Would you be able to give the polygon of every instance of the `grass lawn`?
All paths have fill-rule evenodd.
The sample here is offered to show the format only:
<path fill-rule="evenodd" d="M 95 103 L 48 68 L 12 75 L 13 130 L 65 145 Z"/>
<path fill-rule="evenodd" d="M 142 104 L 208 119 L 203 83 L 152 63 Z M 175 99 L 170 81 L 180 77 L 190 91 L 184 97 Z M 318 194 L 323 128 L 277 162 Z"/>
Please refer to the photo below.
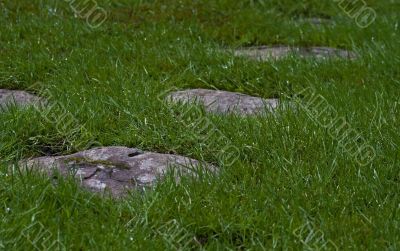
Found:
<path fill-rule="evenodd" d="M 363 29 L 341 9 L 337 2 L 322 0 L 195 0 L 97 0 L 97 4 L 107 12 L 107 19 L 98 27 L 92 27 L 75 12 L 68 0 L 5 0 L 0 2 L 0 89 L 26 90 L 44 97 L 56 106 L 43 109 L 11 107 L 0 114 L 0 250 L 189 250 L 282 250 L 396 250 L 400 249 L 400 31 L 399 23 L 400 2 L 393 0 L 365 1 L 378 14 L 375 22 Z M 72 180 L 59 180 L 57 184 L 43 175 L 33 172 L 20 172 L 17 163 L 23 158 L 69 154 L 90 148 L 93 141 L 104 146 L 127 146 L 160 153 L 173 153 L 213 163 L 219 167 L 220 173 L 195 179 L 186 177 L 178 185 L 171 175 L 147 191 L 134 191 L 126 198 L 120 200 L 94 195 L 82 189 Z M 179 116 L 182 106 L 167 106 L 158 99 L 159 94 L 173 88 L 183 89 L 198 88 L 226 90 L 267 98 L 279 98 L 285 102 L 308 86 L 313 88 L 373 149 L 374 159 L 363 165 L 345 149 L 340 138 L 334 137 L 303 109 L 280 109 L 267 116 L 220 116 L 204 112 L 183 118 Z M 360 56 L 355 60 L 332 59 L 322 60 L 293 57 L 265 62 L 255 61 L 233 55 L 230 49 L 259 45 L 326 46 L 355 51 Z M 203 116 L 213 123 L 227 140 L 223 141 L 193 126 L 194 116 Z M 230 166 L 221 160 L 220 150 L 227 144 L 239 149 L 236 161 Z M 328 19 L 327 23 L 317 26 L 303 20 L 316 17 Z M 75 0 L 75 4 L 83 4 L 86 0 Z"/>

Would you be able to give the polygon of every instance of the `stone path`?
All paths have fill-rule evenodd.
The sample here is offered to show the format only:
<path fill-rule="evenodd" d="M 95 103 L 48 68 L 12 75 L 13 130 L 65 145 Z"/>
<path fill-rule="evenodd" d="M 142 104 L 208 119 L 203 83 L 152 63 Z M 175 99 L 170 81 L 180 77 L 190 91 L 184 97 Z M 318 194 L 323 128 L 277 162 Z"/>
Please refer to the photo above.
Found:
<path fill-rule="evenodd" d="M 15 104 L 15 105 L 23 107 L 31 105 L 38 105 L 43 103 L 43 101 L 41 98 L 24 91 L 16 90 L 14 90 L 0 89 L 0 108 L 5 108 L 10 105 Z"/>
<path fill-rule="evenodd" d="M 278 46 L 258 46 L 254 47 L 241 48 L 234 51 L 234 56 L 243 56 L 252 59 L 261 61 L 265 61 L 276 60 L 282 59 L 291 55 L 296 55 L 300 57 L 307 58 L 325 59 L 330 58 L 340 58 L 344 59 L 353 60 L 357 58 L 357 56 L 354 52 L 338 49 L 327 47 L 300 47 Z"/>
<path fill-rule="evenodd" d="M 101 147 L 65 156 L 49 157 L 43 157 L 22 161 L 20 166 L 36 169 L 44 172 L 53 177 L 56 171 L 65 176 L 71 175 L 78 179 L 82 186 L 94 192 L 110 192 L 112 196 L 119 197 L 126 195 L 129 190 L 137 188 L 146 187 L 154 184 L 159 176 L 161 179 L 167 171 L 172 171 L 179 182 L 179 174 L 192 175 L 196 176 L 196 171 L 200 169 L 212 172 L 216 172 L 216 168 L 212 165 L 178 155 L 164 154 L 149 152 L 144 152 L 138 149 L 123 147 Z"/>
<path fill-rule="evenodd" d="M 174 92 L 168 95 L 166 99 L 178 103 L 178 102 L 187 103 L 197 103 L 205 107 L 206 111 L 219 114 L 234 113 L 241 115 L 249 115 L 258 114 L 267 111 L 273 111 L 277 107 L 279 103 L 278 99 L 264 99 L 259 97 L 255 97 L 239 93 L 224 91 L 201 89 L 191 89 Z"/>
<path fill-rule="evenodd" d="M 20 165 L 43 172 L 54 178 L 56 172 L 65 177 L 71 176 L 79 181 L 82 186 L 90 191 L 98 193 L 109 193 L 114 197 L 122 197 L 132 190 L 154 185 L 157 180 L 164 177 L 166 173 L 170 171 L 178 182 L 181 175 L 190 175 L 196 177 L 199 171 L 217 173 L 217 168 L 213 165 L 179 155 L 163 154 L 152 152 L 144 152 L 138 149 L 114 146 L 116 147 L 105 147 L 88 150 L 65 156 L 47 156 L 21 161 Z M 202 89 L 190 89 L 170 93 L 166 100 L 178 103 L 195 103 L 203 106 L 209 112 L 219 114 L 255 115 L 274 111 L 280 103 L 278 99 L 266 99 L 233 92 Z M 324 47 L 296 48 L 285 46 L 262 46 L 258 47 L 241 48 L 235 51 L 235 56 L 244 56 L 261 61 L 284 58 L 292 54 L 296 54 L 301 57 L 312 57 L 319 58 L 336 57 L 348 59 L 355 59 L 356 55 L 348 51 Z M 19 91 L 0 89 L 0 107 L 5 107 L 13 103 L 20 106 L 43 104 L 43 99 L 23 91 Z"/>

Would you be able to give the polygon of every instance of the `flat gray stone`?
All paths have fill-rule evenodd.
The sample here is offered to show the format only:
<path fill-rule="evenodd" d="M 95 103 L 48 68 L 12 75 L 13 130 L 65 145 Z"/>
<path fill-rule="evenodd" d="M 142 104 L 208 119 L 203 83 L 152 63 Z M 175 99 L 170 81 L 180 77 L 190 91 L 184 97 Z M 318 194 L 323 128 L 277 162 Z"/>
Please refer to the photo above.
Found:
<path fill-rule="evenodd" d="M 287 57 L 291 55 L 298 56 L 304 58 L 329 59 L 328 58 L 353 60 L 357 58 L 357 55 L 353 52 L 345 50 L 327 47 L 300 47 L 278 46 L 259 46 L 255 47 L 240 48 L 234 51 L 234 56 L 240 56 L 247 57 L 254 60 L 264 61 L 277 60 Z"/>
<path fill-rule="evenodd" d="M 22 161 L 20 164 L 29 168 L 45 172 L 52 178 L 57 171 L 64 176 L 72 176 L 79 180 L 81 185 L 93 192 L 108 192 L 115 197 L 120 197 L 126 194 L 129 190 L 146 187 L 153 185 L 158 178 L 162 178 L 168 171 L 172 171 L 178 182 L 180 175 L 191 175 L 196 176 L 196 171 L 202 170 L 214 172 L 217 169 L 212 165 L 178 155 L 164 154 L 149 152 L 144 152 L 138 149 L 123 147 L 102 147 L 76 153 L 71 155 L 51 157 L 41 157 Z"/>
<path fill-rule="evenodd" d="M 224 91 L 201 89 L 189 89 L 191 90 L 178 91 L 171 93 L 167 96 L 167 100 L 170 100 L 176 103 L 196 103 L 205 107 L 206 111 L 219 114 L 234 113 L 241 115 L 249 115 L 258 114 L 267 111 L 272 111 L 279 105 L 278 99 L 264 99 L 259 97 L 255 97 L 239 93 Z"/>
<path fill-rule="evenodd" d="M 24 91 L 16 90 L 14 90 L 0 89 L 0 108 L 6 108 L 10 105 L 16 105 L 21 107 L 25 107 L 31 105 L 38 105 L 43 103 L 43 100 L 39 97 Z"/>
<path fill-rule="evenodd" d="M 303 22 L 312 24 L 313 25 L 318 26 L 331 25 L 335 23 L 330 19 L 326 18 L 322 18 L 312 17 L 310 18 L 306 18 L 302 19 Z"/>

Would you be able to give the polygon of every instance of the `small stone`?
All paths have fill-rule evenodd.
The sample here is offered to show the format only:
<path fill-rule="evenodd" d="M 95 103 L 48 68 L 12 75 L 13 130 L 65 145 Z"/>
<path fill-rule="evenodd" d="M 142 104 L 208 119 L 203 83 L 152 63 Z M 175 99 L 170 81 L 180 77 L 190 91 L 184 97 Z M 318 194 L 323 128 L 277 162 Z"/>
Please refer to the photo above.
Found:
<path fill-rule="evenodd" d="M 258 114 L 266 111 L 273 111 L 279 105 L 278 99 L 264 99 L 259 97 L 255 97 L 239 93 L 224 91 L 201 89 L 189 89 L 191 90 L 178 91 L 171 93 L 167 96 L 167 99 L 177 103 L 197 103 L 205 107 L 206 111 L 219 114 L 230 113 L 235 113 L 241 115 L 249 115 Z"/>
<path fill-rule="evenodd" d="M 39 97 L 24 91 L 16 90 L 14 90 L 0 89 L 0 108 L 7 108 L 7 106 L 12 105 L 16 105 L 21 107 L 25 107 L 31 105 L 38 105 L 43 103 L 43 100 Z"/>
<path fill-rule="evenodd" d="M 282 59 L 291 55 L 297 56 L 305 58 L 326 59 L 331 58 L 336 59 L 340 58 L 344 59 L 353 60 L 357 58 L 357 55 L 353 52 L 345 50 L 327 47 L 300 47 L 278 46 L 258 46 L 254 47 L 241 48 L 233 52 L 235 56 L 242 56 L 247 57 L 254 60 L 264 61 L 277 60 Z"/>
<path fill-rule="evenodd" d="M 24 166 L 45 172 L 52 178 L 56 171 L 65 177 L 71 175 L 81 182 L 82 186 L 92 192 L 103 192 L 108 191 L 113 197 L 120 197 L 126 194 L 130 190 L 154 185 L 158 178 L 162 178 L 168 171 L 173 171 L 177 182 L 181 174 L 196 176 L 196 170 L 202 168 L 206 171 L 216 172 L 216 168 L 212 165 L 178 155 L 164 154 L 149 152 L 143 152 L 139 149 L 114 146 L 116 147 L 105 147 L 97 148 L 76 153 L 71 155 L 50 157 L 41 157 L 22 161 L 20 164 Z"/>
<path fill-rule="evenodd" d="M 313 24 L 311 25 L 320 26 L 334 24 L 334 22 L 330 19 L 326 18 L 322 18 L 313 17 L 309 18 L 306 18 L 302 19 L 303 22 Z"/>

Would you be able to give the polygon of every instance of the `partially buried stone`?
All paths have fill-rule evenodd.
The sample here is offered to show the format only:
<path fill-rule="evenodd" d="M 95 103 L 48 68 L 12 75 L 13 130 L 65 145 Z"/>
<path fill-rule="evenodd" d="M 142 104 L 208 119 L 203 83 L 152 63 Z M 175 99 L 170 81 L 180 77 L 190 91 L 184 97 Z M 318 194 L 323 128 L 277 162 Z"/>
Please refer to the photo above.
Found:
<path fill-rule="evenodd" d="M 16 90 L 0 89 L 0 108 L 4 109 L 11 105 L 15 105 L 21 107 L 25 107 L 31 105 L 38 105 L 43 104 L 43 100 L 39 97 L 24 91 Z"/>
<path fill-rule="evenodd" d="M 188 90 L 178 91 L 171 93 L 167 96 L 167 100 L 179 103 L 197 103 L 204 106 L 207 112 L 223 114 L 229 113 L 233 113 L 241 115 L 250 115 L 259 114 L 266 111 L 273 111 L 279 105 L 278 99 L 264 99 L 259 97 L 255 97 L 239 93 L 224 91 L 201 89 L 190 89 Z"/>
<path fill-rule="evenodd" d="M 253 47 L 246 47 L 235 50 L 234 53 L 235 56 L 242 56 L 247 57 L 251 59 L 262 61 L 277 60 L 282 59 L 291 55 L 300 57 L 305 58 L 326 59 L 330 58 L 335 59 L 344 59 L 353 60 L 357 58 L 357 55 L 353 52 L 345 50 L 327 47 L 300 47 L 278 46 L 257 46 Z"/>
<path fill-rule="evenodd" d="M 330 19 L 326 18 L 322 18 L 313 17 L 309 18 L 304 18 L 302 21 L 306 23 L 309 23 L 316 26 L 330 25 L 334 24 L 334 21 Z"/>
<path fill-rule="evenodd" d="M 115 197 L 120 197 L 127 194 L 129 190 L 153 185 L 158 178 L 162 178 L 168 171 L 172 171 L 176 180 L 179 181 L 180 175 L 191 175 L 196 176 L 200 170 L 207 172 L 215 172 L 216 168 L 212 165 L 200 161 L 177 155 L 155 153 L 153 152 L 143 152 L 139 149 L 123 147 L 103 147 L 76 153 L 71 155 L 51 157 L 41 157 L 22 161 L 20 164 L 31 169 L 43 171 L 52 177 L 57 172 L 64 176 L 71 175 L 79 180 L 82 186 L 94 192 L 108 192 Z"/>

